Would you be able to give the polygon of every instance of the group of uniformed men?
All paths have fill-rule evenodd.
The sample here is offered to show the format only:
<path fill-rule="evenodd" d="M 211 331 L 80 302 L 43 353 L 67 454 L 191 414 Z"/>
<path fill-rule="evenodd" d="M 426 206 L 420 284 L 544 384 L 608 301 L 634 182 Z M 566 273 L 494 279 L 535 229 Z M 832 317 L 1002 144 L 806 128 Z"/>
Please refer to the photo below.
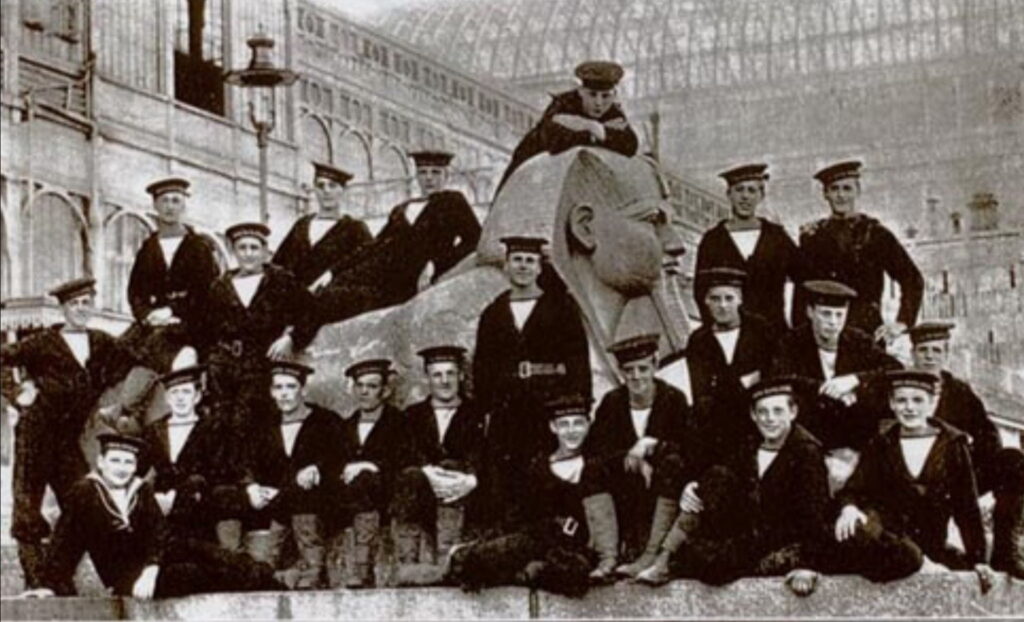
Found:
<path fill-rule="evenodd" d="M 118 340 L 88 326 L 95 288 L 93 279 L 80 279 L 53 289 L 66 321 L 3 348 L 4 395 L 20 412 L 16 430 L 14 535 L 30 594 L 71 593 L 73 572 L 87 551 L 105 584 L 118 594 L 151 597 L 215 590 L 370 586 L 381 580 L 382 544 L 398 569 L 428 561 L 466 588 L 523 582 L 572 595 L 621 576 L 656 586 L 678 575 L 719 584 L 744 576 L 778 575 L 798 595 L 812 592 L 819 573 L 857 573 L 881 582 L 923 570 L 974 569 L 989 583 L 994 568 L 1024 577 L 1024 453 L 1001 446 L 999 435 L 971 388 L 945 370 L 952 324 L 916 321 L 922 288 L 921 274 L 892 234 L 879 221 L 856 210 L 861 165 L 845 161 L 817 173 L 832 214 L 801 229 L 799 245 L 778 225 L 756 215 L 766 191 L 767 165 L 745 165 L 723 173 L 733 212 L 700 240 L 694 290 L 703 322 L 685 347 L 693 398 L 658 377 L 659 334 L 634 335 L 610 345 L 624 384 L 592 403 L 588 339 L 578 307 L 546 266 L 544 238 L 504 237 L 508 289 L 481 314 L 470 371 L 465 349 L 454 343 L 420 343 L 430 396 L 401 410 L 389 403 L 392 368 L 389 359 L 357 360 L 346 370 L 358 408 L 344 416 L 305 400 L 305 385 L 313 369 L 294 360 L 323 324 L 407 300 L 475 250 L 481 228 L 462 194 L 444 189 L 451 153 L 413 153 L 423 197 L 398 205 L 375 237 L 363 222 L 341 213 L 341 195 L 350 175 L 328 164 L 315 165 L 316 214 L 299 218 L 271 258 L 266 225 L 244 222 L 226 230 L 238 267 L 222 274 L 209 241 L 182 223 L 189 183 L 177 177 L 151 184 L 159 226 L 138 252 L 127 292 L 136 323 Z M 588 145 L 634 155 L 637 142 L 614 95 L 623 70 L 613 63 L 589 62 L 578 67 L 579 89 L 559 95 L 516 152 L 510 170 L 531 155 Z M 101 393 L 120 383 L 119 407 L 99 410 L 113 431 L 99 435 L 100 451 L 89 471 L 78 442 Z M 879 303 L 884 272 L 900 283 L 903 298 L 896 323 L 883 323 Z M 462 522 L 461 539 L 443 563 L 421 545 L 437 540 L 443 521 Z M 158 378 L 163 387 L 168 414 L 146 423 L 141 405 Z M 907 332 L 913 345 L 910 370 L 886 353 L 883 345 Z M 39 511 L 46 485 L 56 493 L 61 512 L 53 533 Z M 333 534 L 344 534 L 344 573 L 332 573 Z M 993 511 L 993 543 L 987 545 L 982 514 Z M 796 290 L 788 322 L 783 291 L 788 280 Z M 960 531 L 958 547 L 946 537 L 951 517 Z M 283 562 L 286 539 L 292 543 L 294 564 Z M 184 351 L 195 350 L 195 364 L 179 364 Z M 467 395 L 465 377 L 471 370 L 476 396 Z"/>

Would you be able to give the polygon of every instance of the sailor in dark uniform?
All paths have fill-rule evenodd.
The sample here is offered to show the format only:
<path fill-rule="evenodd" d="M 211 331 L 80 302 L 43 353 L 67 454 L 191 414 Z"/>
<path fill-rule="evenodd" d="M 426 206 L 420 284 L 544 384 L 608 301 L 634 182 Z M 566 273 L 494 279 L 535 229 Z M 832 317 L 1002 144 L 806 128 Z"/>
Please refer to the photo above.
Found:
<path fill-rule="evenodd" d="M 307 346 L 315 335 L 317 328 L 313 295 L 289 271 L 268 262 L 268 244 L 269 228 L 259 223 L 241 223 L 228 228 L 226 232 L 240 267 L 219 277 L 210 287 L 203 325 L 209 347 L 209 382 L 214 400 L 232 400 L 238 404 L 236 411 L 241 419 L 265 416 L 274 411 L 265 387 L 269 386 L 270 361 L 284 359 Z M 241 432 L 246 432 L 250 426 L 240 426 Z"/>
<path fill-rule="evenodd" d="M 427 398 L 406 408 L 406 424 L 408 431 L 408 465 L 398 475 L 391 504 L 393 538 L 398 563 L 417 563 L 420 535 L 425 532 L 436 545 L 437 554 L 444 555 L 448 543 L 437 542 L 440 512 L 450 517 L 454 512 L 462 516 L 464 525 L 478 527 L 478 512 L 482 497 L 479 493 L 484 449 L 484 418 L 474 402 L 463 395 L 465 349 L 458 346 L 444 345 L 421 349 L 430 394 Z"/>
<path fill-rule="evenodd" d="M 70 489 L 89 469 L 79 444 L 88 419 L 101 395 L 122 380 L 135 363 L 134 356 L 113 337 L 103 331 L 86 328 L 94 310 L 95 279 L 81 278 L 60 285 L 49 292 L 61 305 L 65 323 L 42 330 L 0 348 L 0 373 L 7 403 L 19 413 L 15 434 L 13 481 L 13 520 L 10 533 L 16 541 L 27 588 L 31 589 L 40 586 L 40 566 L 50 528 L 41 513 L 41 504 L 47 484 L 53 490 L 62 509 L 66 506 Z M 131 407 L 140 396 L 122 392 L 120 404 Z M 25 373 L 21 385 L 13 380 L 13 370 L 21 367 Z"/>
<path fill-rule="evenodd" d="M 596 577 L 591 571 L 596 563 L 614 566 L 618 537 L 612 500 L 605 484 L 604 468 L 584 453 L 583 448 L 590 426 L 590 396 L 563 396 L 546 405 L 550 430 L 557 439 L 556 449 L 535 456 L 528 469 L 531 493 L 530 503 L 519 506 L 520 512 L 503 535 L 454 549 L 450 562 L 450 577 L 465 589 L 474 590 L 482 587 L 515 584 L 525 585 L 571 596 L 582 596 Z"/>
<path fill-rule="evenodd" d="M 757 206 L 764 200 L 766 184 L 769 178 L 766 164 L 750 164 L 731 169 L 720 174 L 728 186 L 727 193 L 731 206 L 731 217 L 721 221 L 703 235 L 698 246 L 695 270 L 694 296 L 706 324 L 710 319 L 704 300 L 708 284 L 702 272 L 712 268 L 728 267 L 744 271 L 748 277 L 743 288 L 743 310 L 761 317 L 779 331 L 787 327 L 784 305 L 784 292 L 787 279 L 797 287 L 799 282 L 799 256 L 797 246 L 783 227 L 756 215 Z"/>
<path fill-rule="evenodd" d="M 779 333 L 761 317 L 746 311 L 746 284 L 750 279 L 743 271 L 728 267 L 716 267 L 698 272 L 705 294 L 702 302 L 708 314 L 708 320 L 690 336 L 685 352 L 689 371 L 697 425 L 707 454 L 704 459 L 713 462 L 720 456 L 729 454 L 744 437 L 757 434 L 749 415 L 750 406 L 748 389 L 763 377 L 778 346 Z"/>
<path fill-rule="evenodd" d="M 203 367 L 192 366 L 171 371 L 161 378 L 169 413 L 146 426 L 142 434 L 147 446 L 142 473 L 150 465 L 154 470 L 153 488 L 159 507 L 167 518 L 173 536 L 213 541 L 214 536 L 224 548 L 237 552 L 241 547 L 241 528 L 238 511 L 241 447 L 241 439 L 231 423 L 234 417 L 216 415 L 208 404 L 203 403 L 202 381 Z M 223 401 L 219 407 L 227 407 L 228 403 Z"/>
<path fill-rule="evenodd" d="M 914 367 L 935 374 L 939 377 L 939 398 L 934 417 L 948 423 L 967 434 L 983 515 L 993 512 L 994 534 L 992 565 L 994 569 L 1015 572 L 1016 576 L 1024 578 L 1024 500 L 1024 455 L 1019 448 L 1002 447 L 1001 438 L 984 405 L 968 383 L 952 375 L 946 368 L 950 351 L 950 332 L 955 324 L 948 322 L 933 321 L 920 323 L 909 330 Z"/>
<path fill-rule="evenodd" d="M 829 217 L 815 221 L 802 227 L 799 236 L 800 255 L 805 279 L 838 281 L 854 289 L 858 295 L 850 304 L 849 325 L 872 335 L 874 339 L 890 342 L 915 323 L 922 299 L 923 276 L 895 236 L 876 219 L 857 211 L 856 202 L 860 194 L 860 162 L 850 161 L 829 166 L 814 175 L 822 184 L 824 196 L 832 211 Z M 899 284 L 901 293 L 900 307 L 895 322 L 883 324 L 880 309 L 885 273 Z M 794 308 L 797 316 L 804 305 L 803 291 L 795 291 Z M 802 323 L 794 319 L 794 324 Z"/>
<path fill-rule="evenodd" d="M 278 416 L 259 423 L 248 445 L 242 482 L 249 504 L 246 521 L 251 526 L 264 526 L 272 521 L 291 528 L 299 555 L 297 563 L 277 576 L 293 589 L 315 589 L 324 586 L 325 538 L 337 519 L 335 507 L 341 500 L 341 472 L 347 458 L 345 451 L 347 439 L 340 414 L 304 400 L 306 380 L 313 370 L 307 366 L 289 361 L 279 361 L 272 364 L 270 391 Z"/>
<path fill-rule="evenodd" d="M 31 596 L 73 595 L 73 576 L 84 553 L 88 554 L 103 584 L 116 595 L 145 599 L 183 596 L 196 593 L 230 591 L 281 590 L 284 586 L 274 580 L 270 567 L 254 562 L 245 555 L 226 551 L 211 543 L 170 538 L 165 521 L 149 484 L 137 477 L 138 455 L 145 444 L 137 437 L 108 433 L 99 436 L 101 448 L 94 471 L 81 479 L 73 486 L 56 525 L 52 550 L 47 559 L 43 588 L 33 591 Z"/>
<path fill-rule="evenodd" d="M 693 492 L 698 505 L 695 512 L 685 512 L 666 538 L 656 564 L 639 575 L 641 582 L 660 585 L 669 579 L 669 557 L 677 551 L 682 573 L 716 585 L 724 584 L 745 576 L 785 576 L 787 585 L 797 594 L 805 595 L 813 591 L 831 541 L 829 508 L 830 502 L 828 482 L 821 444 L 797 423 L 798 408 L 794 394 L 796 387 L 792 378 L 765 379 L 752 388 L 750 415 L 758 431 L 756 437 L 746 437 L 735 444 L 729 457 L 703 474 Z"/>
<path fill-rule="evenodd" d="M 319 206 L 318 213 L 300 217 L 277 248 L 272 260 L 276 264 L 288 270 L 314 294 L 320 294 L 336 275 L 341 273 L 358 254 L 373 238 L 366 223 L 341 212 L 342 202 L 345 186 L 352 177 L 349 173 L 329 165 L 314 162 L 314 192 Z"/>
<path fill-rule="evenodd" d="M 445 188 L 453 154 L 441 151 L 420 151 L 411 154 L 416 164 L 416 178 L 423 195 L 403 202 L 392 208 L 387 223 L 374 239 L 324 293 L 323 303 L 331 315 L 328 321 L 337 321 L 376 309 L 404 303 L 438 280 L 476 249 L 482 227 L 462 192 Z"/>
<path fill-rule="evenodd" d="M 848 312 L 857 293 L 840 283 L 829 281 L 805 281 L 803 285 L 808 323 L 793 329 L 782 338 L 769 371 L 769 375 L 796 375 L 807 380 L 797 394 L 800 405 L 800 423 L 825 445 L 826 450 L 845 448 L 859 449 L 877 432 L 879 420 L 884 417 L 885 385 L 878 381 L 885 370 L 902 368 L 898 361 L 884 352 L 867 334 L 847 324 Z"/>
<path fill-rule="evenodd" d="M 684 483 L 693 477 L 684 467 L 697 465 L 696 423 L 684 393 L 656 378 L 659 335 L 648 334 L 617 341 L 608 348 L 617 360 L 619 370 L 625 381 L 624 385 L 605 394 L 597 408 L 593 424 L 584 449 L 588 457 L 604 465 L 614 500 L 614 508 L 602 508 L 594 512 L 616 516 L 624 557 L 633 561 L 611 568 L 597 567 L 603 575 L 617 574 L 632 577 L 652 564 L 662 540 L 678 515 L 678 504 Z"/>
<path fill-rule="evenodd" d="M 537 283 L 542 269 L 542 246 L 548 242 L 540 238 L 506 237 L 501 240 L 506 246 L 505 270 L 512 288 L 500 295 L 483 310 L 478 324 L 473 369 L 476 396 L 484 413 L 488 413 L 488 468 L 491 482 L 490 505 L 499 515 L 490 518 L 502 521 L 501 513 L 515 512 L 514 506 L 530 497 L 525 487 L 525 470 L 534 454 L 550 449 L 551 437 L 546 431 L 543 404 L 557 396 L 567 394 L 592 395 L 588 340 L 579 308 L 564 290 L 555 286 L 543 291 Z"/>
<path fill-rule="evenodd" d="M 408 463 L 408 429 L 404 414 L 386 401 L 390 395 L 389 382 L 392 371 L 390 361 L 383 359 L 369 359 L 352 364 L 345 373 L 352 381 L 358 409 L 343 421 L 345 442 L 341 451 L 348 461 L 343 466 L 340 478 L 342 482 L 341 505 L 351 519 L 354 541 L 349 549 L 350 555 L 346 562 L 352 561 L 349 574 L 350 587 L 367 587 L 372 585 L 375 552 L 377 548 L 381 516 L 386 510 L 390 501 L 396 476 Z"/>
<path fill-rule="evenodd" d="M 890 407 L 898 419 L 873 438 L 863 452 L 855 472 L 837 498 L 842 509 L 835 526 L 836 547 L 833 560 L 836 572 L 858 573 L 874 581 L 888 581 L 907 576 L 926 566 L 933 571 L 936 565 L 955 570 L 976 569 L 984 578 L 985 540 L 967 437 L 963 432 L 932 416 L 936 405 L 937 378 L 932 373 L 913 370 L 895 370 L 886 373 L 890 386 Z M 965 549 L 961 552 L 947 545 L 948 525 L 951 515 L 959 528 Z"/>
<path fill-rule="evenodd" d="M 158 229 L 146 239 L 136 255 L 129 279 L 127 295 L 135 322 L 122 338 L 136 352 L 141 364 L 158 374 L 168 372 L 175 356 L 182 347 L 199 345 L 196 330 L 202 322 L 206 296 L 212 282 L 221 274 L 212 241 L 183 223 L 190 183 L 186 179 L 173 177 L 152 183 L 146 189 L 152 196 L 157 218 Z"/>
<path fill-rule="evenodd" d="M 617 63 L 605 61 L 586 61 L 576 67 L 575 74 L 581 84 L 575 89 L 554 95 L 552 101 L 545 110 L 541 119 L 524 137 L 514 151 L 510 162 L 498 186 L 497 192 L 516 168 L 539 153 L 557 154 L 577 146 L 603 147 L 630 157 L 637 153 L 638 140 L 623 111 L 618 99 L 617 85 L 623 76 L 623 68 Z"/>

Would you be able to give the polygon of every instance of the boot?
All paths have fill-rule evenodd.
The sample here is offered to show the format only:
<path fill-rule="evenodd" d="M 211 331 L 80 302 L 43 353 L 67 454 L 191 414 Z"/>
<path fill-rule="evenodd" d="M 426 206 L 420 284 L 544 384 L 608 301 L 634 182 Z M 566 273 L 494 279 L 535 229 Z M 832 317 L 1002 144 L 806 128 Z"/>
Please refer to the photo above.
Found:
<path fill-rule="evenodd" d="M 665 536 L 653 563 L 636 575 L 636 582 L 656 586 L 666 583 L 670 580 L 669 562 L 672 555 L 688 540 L 690 532 L 697 526 L 697 515 L 686 513 L 679 516 Z"/>
<path fill-rule="evenodd" d="M 351 588 L 372 587 L 374 583 L 374 560 L 376 553 L 380 522 L 379 512 L 371 511 L 357 513 L 353 520 L 346 559 L 346 565 L 348 569 L 346 586 Z"/>
<path fill-rule="evenodd" d="M 17 541 L 17 551 L 19 560 L 23 573 L 25 591 L 34 590 L 43 587 L 46 550 L 44 543 L 40 542 Z"/>
<path fill-rule="evenodd" d="M 420 526 L 414 523 L 400 522 L 396 519 L 392 521 L 391 530 L 395 553 L 395 559 L 398 564 L 412 564 L 421 562 L 420 546 L 423 534 Z"/>
<path fill-rule="evenodd" d="M 237 519 L 220 520 L 216 525 L 216 531 L 217 539 L 221 547 L 232 552 L 240 552 L 242 549 L 242 528 L 241 521 Z"/>
<path fill-rule="evenodd" d="M 619 542 L 618 527 L 613 498 L 609 493 L 602 493 L 586 497 L 583 501 L 585 515 L 593 546 L 599 556 L 598 566 L 591 571 L 590 578 L 595 581 L 602 582 L 610 579 L 616 567 Z"/>
<path fill-rule="evenodd" d="M 661 543 L 673 525 L 679 513 L 678 503 L 668 497 L 658 497 L 652 519 L 651 528 L 646 546 L 642 554 L 631 563 L 621 565 L 616 568 L 616 573 L 634 579 L 638 573 L 652 565 L 657 557 Z"/>
<path fill-rule="evenodd" d="M 318 516 L 314 514 L 297 514 L 292 517 L 292 530 L 300 557 L 292 567 L 280 573 L 279 579 L 292 589 L 301 590 L 317 589 L 322 587 L 325 555 L 321 524 Z"/>
<path fill-rule="evenodd" d="M 1024 494 L 1004 493 L 998 495 L 994 511 L 993 546 L 991 565 L 993 569 L 1006 572 L 1015 577 L 1024 579 Z"/>
<path fill-rule="evenodd" d="M 273 568 L 277 567 L 281 551 L 281 547 L 286 529 L 283 525 L 272 521 L 270 529 L 252 530 L 245 535 L 245 551 L 255 561 L 268 564 Z"/>
<path fill-rule="evenodd" d="M 107 422 L 113 427 L 116 423 L 117 415 L 126 416 L 134 420 L 141 426 L 145 423 L 146 414 L 153 388 L 159 380 L 159 374 L 148 367 L 136 366 L 129 371 L 122 383 L 118 403 L 119 408 L 114 410 L 111 414 L 112 421 Z"/>
<path fill-rule="evenodd" d="M 330 540 L 325 560 L 327 587 L 332 590 L 338 589 L 342 587 L 346 584 L 346 574 L 347 570 L 346 557 L 347 540 L 346 536 L 350 530 L 343 529 L 334 535 Z"/>
<path fill-rule="evenodd" d="M 443 505 L 438 508 L 437 521 L 437 531 L 435 560 L 444 560 L 448 555 L 452 547 L 462 539 L 465 526 L 465 508 L 460 505 L 451 506 Z"/>

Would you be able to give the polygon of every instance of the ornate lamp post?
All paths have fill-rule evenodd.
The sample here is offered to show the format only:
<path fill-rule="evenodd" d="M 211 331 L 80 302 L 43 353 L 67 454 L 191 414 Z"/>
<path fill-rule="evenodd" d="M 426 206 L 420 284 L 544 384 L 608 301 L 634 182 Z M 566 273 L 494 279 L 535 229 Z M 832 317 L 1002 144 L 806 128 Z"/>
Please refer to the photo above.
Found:
<path fill-rule="evenodd" d="M 275 41 L 262 31 L 248 39 L 247 44 L 251 50 L 251 56 L 248 68 L 230 71 L 225 76 L 226 83 L 251 89 L 251 95 L 249 103 L 249 116 L 256 133 L 259 150 L 260 196 L 260 222 L 267 223 L 269 219 L 268 196 L 268 171 L 267 152 L 268 138 L 275 125 L 276 119 L 276 106 L 275 87 L 281 85 L 288 86 L 295 82 L 298 77 L 296 73 L 288 69 L 275 67 L 271 58 Z"/>

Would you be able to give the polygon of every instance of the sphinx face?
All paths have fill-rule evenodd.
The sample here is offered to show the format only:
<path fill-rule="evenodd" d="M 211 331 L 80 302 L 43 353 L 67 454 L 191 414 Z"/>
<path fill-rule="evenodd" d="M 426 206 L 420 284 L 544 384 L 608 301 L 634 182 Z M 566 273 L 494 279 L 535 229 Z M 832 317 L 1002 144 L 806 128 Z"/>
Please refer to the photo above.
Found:
<path fill-rule="evenodd" d="M 607 285 L 629 297 L 633 297 L 650 293 L 661 276 L 666 257 L 676 254 L 681 247 L 681 242 L 669 223 L 665 207 L 661 201 L 650 200 L 635 203 L 619 209 L 594 210 L 592 231 L 593 247 L 591 258 L 596 276 Z"/>

